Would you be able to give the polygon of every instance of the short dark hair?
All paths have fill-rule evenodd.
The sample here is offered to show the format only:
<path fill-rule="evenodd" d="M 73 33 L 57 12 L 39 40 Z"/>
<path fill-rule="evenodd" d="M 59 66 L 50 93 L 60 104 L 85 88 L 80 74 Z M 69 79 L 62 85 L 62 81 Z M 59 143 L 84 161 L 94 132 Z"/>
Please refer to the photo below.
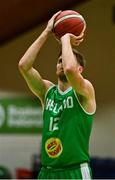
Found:
<path fill-rule="evenodd" d="M 78 50 L 74 49 L 72 49 L 74 54 L 76 57 L 79 64 L 83 67 L 85 67 L 86 63 L 86 61 L 83 55 L 84 54 L 81 54 Z"/>
<path fill-rule="evenodd" d="M 86 64 L 86 61 L 83 55 L 77 50 L 73 48 L 72 47 L 73 52 L 76 57 L 78 63 L 84 68 Z M 60 57 L 62 53 L 62 51 L 60 51 L 58 57 Z"/>

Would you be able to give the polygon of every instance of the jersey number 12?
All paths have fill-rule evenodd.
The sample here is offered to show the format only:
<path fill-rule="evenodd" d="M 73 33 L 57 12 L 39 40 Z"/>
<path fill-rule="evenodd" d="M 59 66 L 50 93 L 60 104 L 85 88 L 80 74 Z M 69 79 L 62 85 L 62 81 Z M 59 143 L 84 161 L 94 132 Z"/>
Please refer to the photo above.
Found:
<path fill-rule="evenodd" d="M 54 131 L 59 129 L 58 126 L 59 117 L 55 117 L 54 119 L 54 117 L 50 117 L 50 120 L 49 131 Z"/>

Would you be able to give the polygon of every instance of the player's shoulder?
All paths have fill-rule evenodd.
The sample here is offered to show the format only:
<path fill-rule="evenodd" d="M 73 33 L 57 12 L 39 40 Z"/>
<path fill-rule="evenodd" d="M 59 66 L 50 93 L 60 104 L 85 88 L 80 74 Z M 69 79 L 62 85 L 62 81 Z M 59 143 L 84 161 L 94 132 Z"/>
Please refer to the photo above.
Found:
<path fill-rule="evenodd" d="M 44 81 L 46 87 L 46 91 L 50 89 L 51 87 L 55 86 L 55 84 L 48 80 L 44 80 L 46 79 L 42 80 Z"/>
<path fill-rule="evenodd" d="M 55 84 L 50 81 L 45 79 L 43 80 L 46 86 L 49 87 L 54 85 Z"/>

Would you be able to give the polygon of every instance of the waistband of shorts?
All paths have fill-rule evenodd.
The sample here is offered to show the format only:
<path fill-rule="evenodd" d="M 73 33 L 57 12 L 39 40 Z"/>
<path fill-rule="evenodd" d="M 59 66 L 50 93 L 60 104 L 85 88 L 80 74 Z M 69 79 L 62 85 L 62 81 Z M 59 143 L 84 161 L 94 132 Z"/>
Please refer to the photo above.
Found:
<path fill-rule="evenodd" d="M 42 169 L 40 170 L 47 171 L 61 171 L 66 170 L 77 169 L 81 167 L 82 165 L 82 167 L 85 166 L 87 165 L 85 164 L 89 165 L 89 162 L 82 162 L 84 163 L 77 164 L 73 164 L 61 167 L 61 168 L 56 167 L 56 168 L 49 166 L 42 166 Z"/>

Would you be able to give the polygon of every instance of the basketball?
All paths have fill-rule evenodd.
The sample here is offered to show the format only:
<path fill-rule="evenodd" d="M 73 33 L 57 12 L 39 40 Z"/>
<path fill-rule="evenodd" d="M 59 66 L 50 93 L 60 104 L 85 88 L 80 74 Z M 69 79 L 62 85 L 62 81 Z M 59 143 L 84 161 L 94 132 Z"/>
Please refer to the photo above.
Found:
<path fill-rule="evenodd" d="M 63 11 L 55 18 L 54 23 L 53 30 L 52 30 L 56 37 L 59 39 L 65 34 L 68 33 L 70 33 L 76 36 L 79 36 L 84 29 L 85 27 L 86 29 L 86 23 L 82 15 L 79 13 L 75 11 L 71 10 L 66 10 L 64 11 Z"/>

